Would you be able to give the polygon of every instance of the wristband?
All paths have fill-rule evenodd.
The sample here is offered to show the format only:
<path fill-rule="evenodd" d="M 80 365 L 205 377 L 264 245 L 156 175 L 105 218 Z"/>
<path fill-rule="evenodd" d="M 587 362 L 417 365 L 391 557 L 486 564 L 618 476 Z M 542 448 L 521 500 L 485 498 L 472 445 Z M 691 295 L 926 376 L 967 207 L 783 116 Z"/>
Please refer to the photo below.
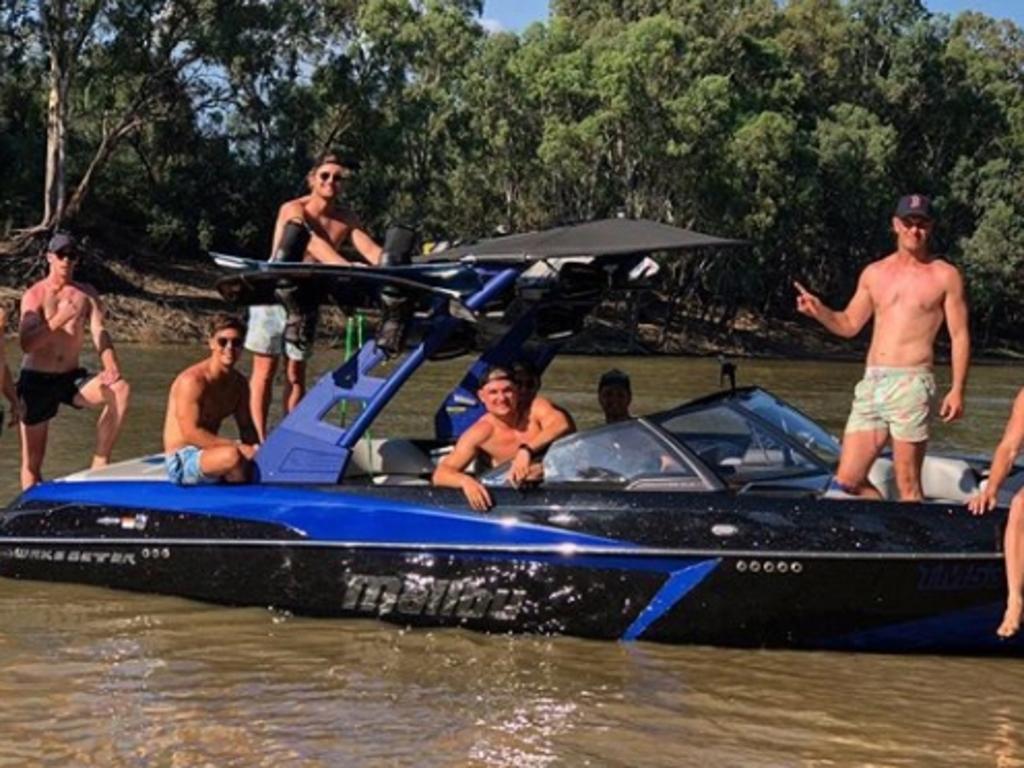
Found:
<path fill-rule="evenodd" d="M 522 443 L 518 446 L 517 450 L 526 450 L 531 460 L 535 457 L 534 452 L 527 443 Z"/>

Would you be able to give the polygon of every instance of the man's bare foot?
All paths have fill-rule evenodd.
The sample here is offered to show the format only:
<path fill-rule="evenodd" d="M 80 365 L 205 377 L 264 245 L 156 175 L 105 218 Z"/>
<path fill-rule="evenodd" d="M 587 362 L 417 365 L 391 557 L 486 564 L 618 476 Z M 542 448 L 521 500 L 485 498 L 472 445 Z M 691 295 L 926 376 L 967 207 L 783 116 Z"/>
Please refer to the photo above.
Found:
<path fill-rule="evenodd" d="M 1002 638 L 1009 638 L 1015 635 L 1020 628 L 1024 606 L 1021 596 L 1011 596 L 1008 601 L 1007 606 L 1002 622 L 997 630 L 997 635 Z"/>
<path fill-rule="evenodd" d="M 105 457 L 97 455 L 94 455 L 92 460 L 91 469 L 99 469 L 105 467 L 109 465 L 109 457 Z"/>

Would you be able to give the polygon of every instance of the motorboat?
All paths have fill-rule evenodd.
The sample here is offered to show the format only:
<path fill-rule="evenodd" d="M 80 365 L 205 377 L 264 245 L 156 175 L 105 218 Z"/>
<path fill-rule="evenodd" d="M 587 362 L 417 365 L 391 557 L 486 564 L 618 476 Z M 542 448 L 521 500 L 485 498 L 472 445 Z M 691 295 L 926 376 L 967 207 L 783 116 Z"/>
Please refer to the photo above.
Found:
<path fill-rule="evenodd" d="M 593 638 L 747 647 L 1022 655 L 1024 643 L 995 637 L 1006 594 L 1001 546 L 1006 510 L 971 517 L 963 503 L 983 480 L 983 464 L 955 456 L 930 456 L 925 463 L 926 502 L 904 504 L 893 499 L 891 464 L 881 458 L 872 475 L 886 500 L 856 500 L 832 489 L 839 442 L 809 416 L 762 388 L 731 386 L 665 411 L 571 434 L 553 443 L 543 457 L 544 480 L 528 487 L 511 488 L 501 466 L 479 473 L 496 503 L 486 514 L 472 510 L 461 492 L 429 484 L 436 462 L 482 411 L 473 393 L 486 367 L 526 359 L 543 370 L 609 292 L 636 289 L 655 269 L 648 255 L 736 247 L 738 243 L 652 222 L 614 219 L 462 245 L 420 261 L 375 270 L 308 264 L 275 264 L 218 256 L 227 273 L 218 285 L 223 296 L 241 305 L 271 302 L 282 282 L 306 290 L 305 300 L 353 306 L 400 306 L 401 335 L 371 340 L 320 379 L 258 449 L 254 483 L 182 487 L 168 482 L 160 454 L 37 484 L 0 512 L 0 576 L 89 584 L 323 617 L 372 617 L 407 626 L 451 626 L 496 633 L 548 633 Z M 465 375 L 438 406 L 431 436 L 369 436 L 371 424 L 418 368 L 460 353 L 470 357 Z M 1003 504 L 1024 482 L 1020 467 L 1005 485 Z M 343 426 L 332 415 L 343 402 L 358 414 Z"/>

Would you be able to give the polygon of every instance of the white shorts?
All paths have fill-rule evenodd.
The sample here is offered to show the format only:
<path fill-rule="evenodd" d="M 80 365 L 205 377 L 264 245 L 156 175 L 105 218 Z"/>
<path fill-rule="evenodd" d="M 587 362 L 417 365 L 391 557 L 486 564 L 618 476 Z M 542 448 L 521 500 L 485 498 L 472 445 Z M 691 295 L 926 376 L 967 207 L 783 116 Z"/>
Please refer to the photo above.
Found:
<path fill-rule="evenodd" d="M 313 344 L 300 345 L 284 339 L 287 320 L 287 313 L 282 305 L 262 305 L 249 307 L 248 328 L 245 340 L 245 348 L 256 354 L 275 356 L 286 355 L 290 360 L 303 361 L 310 359 L 313 352 Z M 315 317 L 312 327 L 315 334 Z"/>

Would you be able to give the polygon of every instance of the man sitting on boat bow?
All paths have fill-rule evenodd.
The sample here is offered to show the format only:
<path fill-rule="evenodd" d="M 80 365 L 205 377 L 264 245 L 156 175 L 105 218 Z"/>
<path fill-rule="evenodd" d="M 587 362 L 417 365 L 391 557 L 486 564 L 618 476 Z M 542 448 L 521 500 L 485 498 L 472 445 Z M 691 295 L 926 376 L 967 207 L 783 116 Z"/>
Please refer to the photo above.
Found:
<path fill-rule="evenodd" d="M 249 391 L 247 379 L 234 368 L 240 359 L 246 327 L 237 317 L 218 313 L 211 322 L 209 332 L 209 355 L 180 373 L 171 385 L 163 433 L 166 471 L 170 480 L 180 485 L 194 485 L 222 480 L 235 483 L 248 482 L 252 459 L 256 451 L 258 439 L 249 406 Z M 218 436 L 221 422 L 232 414 L 236 420 L 240 441 Z"/>
<path fill-rule="evenodd" d="M 532 406 L 538 398 L 524 402 L 511 371 L 505 367 L 496 366 L 489 369 L 481 379 L 477 396 L 487 412 L 460 436 L 452 452 L 441 460 L 431 479 L 435 486 L 461 489 L 474 509 L 481 511 L 489 509 L 494 503 L 487 488 L 464 470 L 481 454 L 487 455 L 493 467 L 511 461 L 508 478 L 511 485 L 518 487 L 524 483 L 542 479 L 542 469 L 535 457 L 558 438 L 573 431 L 573 424 L 566 413 L 556 407 L 536 409 Z"/>

